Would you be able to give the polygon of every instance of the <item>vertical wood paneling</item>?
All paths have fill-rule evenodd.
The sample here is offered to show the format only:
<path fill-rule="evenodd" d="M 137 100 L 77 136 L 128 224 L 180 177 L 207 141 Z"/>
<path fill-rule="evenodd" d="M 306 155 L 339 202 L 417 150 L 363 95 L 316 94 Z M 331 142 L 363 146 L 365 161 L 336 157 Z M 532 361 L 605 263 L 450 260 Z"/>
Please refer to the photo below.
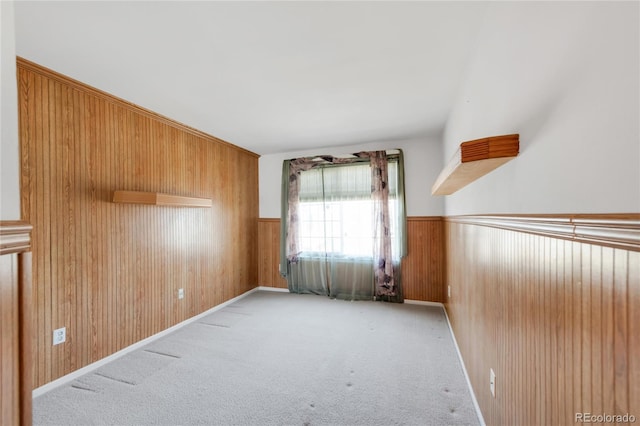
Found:
<path fill-rule="evenodd" d="M 629 266 L 628 274 L 629 292 L 628 304 L 629 308 L 628 324 L 629 348 L 629 372 L 628 376 L 629 384 L 629 406 L 636 410 L 640 405 L 640 367 L 640 356 L 638 356 L 640 349 L 640 292 L 638 288 L 640 281 L 640 252 L 629 252 L 628 266 Z"/>
<path fill-rule="evenodd" d="M 31 365 L 29 361 L 31 353 L 31 332 L 32 328 L 31 299 L 31 243 L 30 238 L 31 226 L 22 221 L 0 221 L 0 425 L 31 425 L 32 418 L 31 377 Z"/>
<path fill-rule="evenodd" d="M 1 355 L 0 362 L 0 424 L 14 425 L 19 423 L 19 371 L 17 367 L 19 363 L 18 328 L 18 306 L 17 257 L 16 253 L 8 255 L 0 256 L 0 351 Z"/>
<path fill-rule="evenodd" d="M 287 282 L 280 274 L 279 270 L 280 256 L 280 219 L 269 219 L 261 218 L 258 223 L 258 268 L 259 284 L 263 286 L 282 288 L 287 288 Z"/>
<path fill-rule="evenodd" d="M 34 387 L 40 386 L 100 359 L 255 287 L 258 281 L 257 257 L 258 175 L 256 155 L 23 60 L 18 60 L 22 184 L 22 216 L 33 224 Z M 212 198 L 213 208 L 198 209 L 155 206 L 114 204 L 111 199 L 114 190 L 156 191 L 186 196 Z M 52 330 L 67 327 L 67 342 L 54 347 L 51 343 Z M 177 300 L 178 288 L 184 288 L 186 298 Z"/>
<path fill-rule="evenodd" d="M 405 299 L 423 301 L 444 302 L 446 293 L 444 283 L 444 263 L 443 222 L 441 217 L 407 217 L 407 255 L 402 262 L 402 280 Z"/>
<path fill-rule="evenodd" d="M 28 251 L 18 254 L 18 284 L 19 316 L 18 323 L 20 340 L 19 345 L 20 356 L 19 365 L 20 419 L 21 426 L 30 426 L 32 422 L 32 366 L 31 362 L 33 321 L 32 308 L 32 253 Z"/>
<path fill-rule="evenodd" d="M 622 415 L 629 413 L 640 419 L 640 361 L 640 340 L 638 336 L 638 302 L 640 298 L 640 252 L 572 241 L 485 226 L 445 220 L 446 282 L 453 290 L 446 306 L 474 391 L 487 424 L 521 425 L 542 424 L 575 424 L 575 413 Z M 489 390 L 489 368 L 494 368 L 497 378 L 496 398 L 492 397 Z"/>
<path fill-rule="evenodd" d="M 629 385 L 640 386 L 638 383 L 632 384 L 629 383 L 629 373 L 628 368 L 630 351 L 628 346 L 629 338 L 628 331 L 629 271 L 629 267 L 628 263 L 629 253 L 621 250 L 616 250 L 614 254 L 614 266 L 613 270 L 614 278 L 614 298 L 613 302 L 615 307 L 614 316 L 614 407 L 615 413 L 624 413 L 629 412 Z M 640 355 L 640 348 L 635 348 L 635 356 Z M 640 291 L 636 281 L 634 291 Z M 637 405 L 634 409 L 640 409 Z"/>
<path fill-rule="evenodd" d="M 403 259 L 402 268 L 402 279 L 405 299 L 424 301 L 445 302 L 444 270 L 443 222 L 442 217 L 407 217 L 408 255 Z M 280 253 L 280 219 L 259 219 L 258 224 L 258 272 L 260 285 L 281 288 L 287 288 L 286 280 L 282 278 L 278 270 Z"/>

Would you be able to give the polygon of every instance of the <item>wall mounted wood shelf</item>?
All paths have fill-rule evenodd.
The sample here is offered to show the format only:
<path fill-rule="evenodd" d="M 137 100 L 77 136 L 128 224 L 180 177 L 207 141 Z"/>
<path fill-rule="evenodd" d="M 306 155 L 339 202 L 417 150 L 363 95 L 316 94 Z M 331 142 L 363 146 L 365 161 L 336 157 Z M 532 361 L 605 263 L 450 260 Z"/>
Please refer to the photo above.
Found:
<path fill-rule="evenodd" d="M 113 200 L 114 203 L 125 203 L 142 204 L 168 206 L 187 207 L 212 207 L 212 199 L 180 196 L 155 192 L 129 191 L 114 191 Z"/>
<path fill-rule="evenodd" d="M 513 134 L 509 135 L 497 136 L 463 142 L 453 157 L 441 172 L 432 188 L 432 195 L 449 195 L 514 158 L 519 154 L 519 134 Z"/>

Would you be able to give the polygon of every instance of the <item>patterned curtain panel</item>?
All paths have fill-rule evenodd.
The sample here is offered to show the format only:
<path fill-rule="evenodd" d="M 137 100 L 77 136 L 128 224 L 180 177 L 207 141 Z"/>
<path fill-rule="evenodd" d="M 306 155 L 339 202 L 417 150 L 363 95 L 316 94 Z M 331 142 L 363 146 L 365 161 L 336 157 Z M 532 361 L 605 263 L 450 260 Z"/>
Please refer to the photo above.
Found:
<path fill-rule="evenodd" d="M 398 297 L 398 286 L 395 279 L 393 265 L 389 202 L 389 184 L 387 155 L 385 151 L 372 152 L 370 157 L 372 177 L 371 196 L 373 203 L 373 235 L 374 239 L 373 254 L 375 273 L 376 297 Z"/>
<path fill-rule="evenodd" d="M 404 187 L 402 151 L 388 156 L 386 151 L 358 152 L 348 157 L 319 156 L 288 160 L 283 163 L 281 247 L 280 273 L 287 278 L 290 292 L 322 294 L 350 300 L 375 299 L 402 302 L 400 279 L 400 262 L 406 251 L 406 220 L 404 204 Z"/>

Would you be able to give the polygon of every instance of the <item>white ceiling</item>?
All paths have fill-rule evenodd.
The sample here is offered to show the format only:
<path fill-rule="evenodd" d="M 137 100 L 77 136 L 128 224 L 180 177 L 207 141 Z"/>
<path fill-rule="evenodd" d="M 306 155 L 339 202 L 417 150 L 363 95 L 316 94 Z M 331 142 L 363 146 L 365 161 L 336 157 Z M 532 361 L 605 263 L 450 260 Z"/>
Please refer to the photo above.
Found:
<path fill-rule="evenodd" d="M 474 42 L 487 2 L 205 2 L 99 2 L 91 1 L 57 2 L 15 2 L 16 54 L 134 103 L 259 154 L 264 154 L 440 134 L 464 78 L 465 66 L 474 48 Z"/>

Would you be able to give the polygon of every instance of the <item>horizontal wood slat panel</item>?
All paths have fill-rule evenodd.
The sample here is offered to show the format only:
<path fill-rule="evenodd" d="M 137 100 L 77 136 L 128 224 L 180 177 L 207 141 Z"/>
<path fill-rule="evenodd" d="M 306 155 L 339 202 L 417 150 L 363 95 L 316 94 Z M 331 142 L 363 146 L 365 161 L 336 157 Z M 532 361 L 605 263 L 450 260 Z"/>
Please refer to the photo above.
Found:
<path fill-rule="evenodd" d="M 573 215 L 553 216 L 549 215 L 516 219 L 484 217 L 449 218 L 445 219 L 446 284 L 452 287 L 446 306 L 455 335 L 486 423 L 499 425 L 574 424 L 578 413 L 640 416 L 640 374 L 638 326 L 640 291 L 640 252 L 616 247 L 618 243 L 604 241 L 594 244 L 559 237 L 547 229 L 548 224 L 571 227 L 581 222 L 575 219 L 581 217 L 589 224 L 599 223 L 599 229 L 607 235 L 616 235 L 616 229 L 635 229 L 636 215 L 591 215 Z M 489 388 L 489 369 L 496 372 L 496 397 L 492 397 Z M 540 232 L 530 229 L 538 223 L 543 228 Z"/>
<path fill-rule="evenodd" d="M 431 217 L 407 217 L 408 249 L 408 256 L 403 260 L 402 271 L 402 277 L 405 299 L 424 301 L 444 302 L 444 285 L 443 217 L 438 216 Z M 287 288 L 286 280 L 282 278 L 278 270 L 280 251 L 280 219 L 271 219 L 261 218 L 258 225 L 259 229 L 259 285 L 281 288 Z"/>
<path fill-rule="evenodd" d="M 256 155 L 23 60 L 18 60 L 22 216 L 33 225 L 34 386 L 38 387 L 100 359 L 247 291 L 257 285 L 258 160 Z M 195 209 L 112 203 L 113 191 L 121 188 L 207 198 L 215 201 L 210 209 Z M 65 326 L 68 340 L 63 344 L 51 346 L 52 330 Z M 177 299 L 177 290 L 184 289 L 184 299 Z"/>

